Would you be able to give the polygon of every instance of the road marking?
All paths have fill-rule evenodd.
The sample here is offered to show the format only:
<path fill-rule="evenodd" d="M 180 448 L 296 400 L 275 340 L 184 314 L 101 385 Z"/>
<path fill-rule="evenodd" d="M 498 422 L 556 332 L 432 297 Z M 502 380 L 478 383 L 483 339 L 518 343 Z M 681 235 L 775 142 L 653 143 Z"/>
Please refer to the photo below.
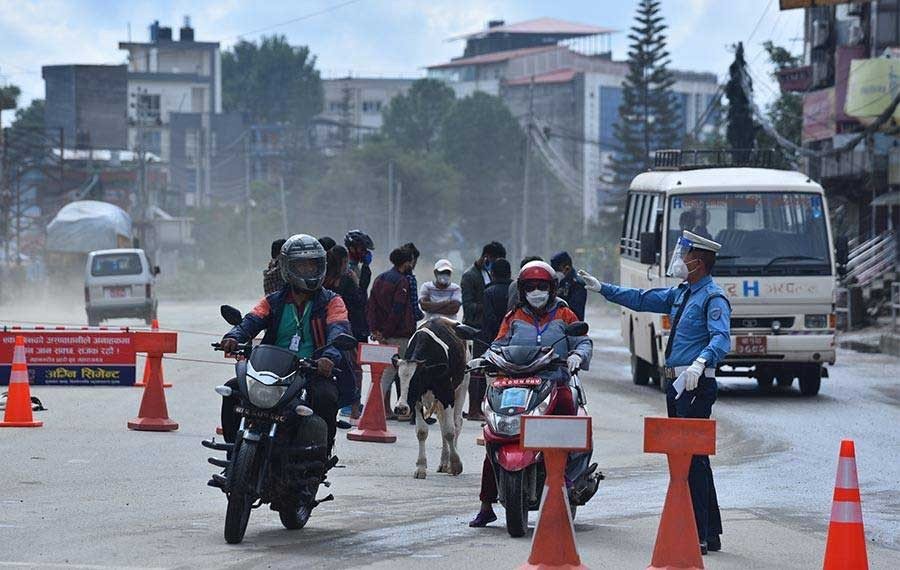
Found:
<path fill-rule="evenodd" d="M 69 564 L 65 562 L 5 562 L 0 559 L 0 568 L 66 568 L 72 570 L 167 570 L 161 566 L 108 566 L 104 564 Z"/>

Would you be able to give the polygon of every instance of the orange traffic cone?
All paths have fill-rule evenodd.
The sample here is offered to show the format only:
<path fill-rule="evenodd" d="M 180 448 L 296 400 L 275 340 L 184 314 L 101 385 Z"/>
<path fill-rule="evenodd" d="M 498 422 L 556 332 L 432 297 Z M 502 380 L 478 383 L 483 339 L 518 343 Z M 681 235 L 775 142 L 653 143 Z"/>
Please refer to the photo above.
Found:
<path fill-rule="evenodd" d="M 143 431 L 172 431 L 178 429 L 178 424 L 169 418 L 163 385 L 161 369 L 161 356 L 154 357 L 148 354 L 148 360 L 150 372 L 143 394 L 138 417 L 129 421 L 127 425 L 129 429 Z"/>
<path fill-rule="evenodd" d="M 0 427 L 41 427 L 43 422 L 34 420 L 33 416 L 28 373 L 25 353 L 24 336 L 16 336 L 13 359 L 11 369 L 4 421 L 0 422 Z"/>
<path fill-rule="evenodd" d="M 387 365 L 379 364 L 370 364 L 371 368 L 372 384 L 363 413 L 356 428 L 347 433 L 347 439 L 354 441 L 392 443 L 396 441 L 396 435 L 387 430 L 385 414 L 384 400 L 380 382 Z"/>
<path fill-rule="evenodd" d="M 134 384 L 135 387 L 142 388 L 146 386 L 150 373 L 150 359 L 154 357 L 154 356 L 148 354 L 145 363 L 142 380 Z M 157 319 L 152 319 L 151 331 L 159 331 L 159 323 Z M 166 383 L 163 379 L 163 387 L 166 388 L 172 387 L 172 383 Z M 162 366 L 160 362 L 160 375 L 162 375 Z"/>
<path fill-rule="evenodd" d="M 853 440 L 842 440 L 836 478 L 831 516 L 827 539 L 824 563 L 824 570 L 865 570 L 869 568 L 868 564 L 855 455 L 855 448 Z"/>

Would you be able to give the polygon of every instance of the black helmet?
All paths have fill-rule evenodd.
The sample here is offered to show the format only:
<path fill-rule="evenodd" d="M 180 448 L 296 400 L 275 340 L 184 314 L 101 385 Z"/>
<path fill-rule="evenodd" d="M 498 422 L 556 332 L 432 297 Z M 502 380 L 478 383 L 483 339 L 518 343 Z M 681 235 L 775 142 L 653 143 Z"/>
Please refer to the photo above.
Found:
<path fill-rule="evenodd" d="M 345 235 L 344 244 L 348 249 L 355 246 L 371 250 L 374 249 L 374 243 L 371 237 L 367 234 L 357 229 L 355 229 L 350 231 Z"/>
<path fill-rule="evenodd" d="M 281 249 L 279 260 L 279 266 L 282 278 L 287 283 L 299 290 L 310 292 L 320 289 L 326 274 L 326 252 L 319 241 L 314 237 L 304 234 L 297 234 L 287 239 Z"/>

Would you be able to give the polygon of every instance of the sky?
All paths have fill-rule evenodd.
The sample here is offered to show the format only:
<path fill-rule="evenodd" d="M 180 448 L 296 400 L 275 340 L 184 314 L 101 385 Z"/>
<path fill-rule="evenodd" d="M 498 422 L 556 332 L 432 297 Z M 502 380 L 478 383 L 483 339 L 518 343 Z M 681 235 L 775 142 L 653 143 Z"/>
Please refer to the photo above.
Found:
<path fill-rule="evenodd" d="M 224 50 L 241 39 L 254 40 L 265 34 L 284 34 L 292 44 L 309 46 L 324 77 L 353 76 L 424 76 L 424 66 L 440 63 L 462 54 L 464 41 L 447 41 L 450 37 L 483 29 L 489 19 L 502 19 L 509 23 L 541 17 L 550 17 L 617 29 L 612 39 L 613 57 L 623 60 L 627 55 L 628 29 L 632 24 L 637 1 L 619 0 L 271 0 L 262 2 L 233 0 L 202 1 L 172 0 L 114 2 L 110 0 L 0 0 L 0 85 L 14 83 L 24 91 L 18 105 L 22 106 L 45 95 L 40 66 L 59 64 L 124 64 L 125 52 L 118 50 L 118 41 L 127 41 L 129 26 L 132 41 L 148 41 L 148 27 L 155 19 L 177 30 L 186 14 L 190 16 L 197 41 L 220 41 Z M 771 101 L 778 87 L 768 76 L 770 70 L 760 44 L 768 39 L 799 52 L 802 47 L 803 10 L 779 11 L 779 0 L 662 0 L 662 11 L 668 25 L 668 44 L 674 69 L 713 72 L 722 80 L 733 57 L 730 45 L 743 40 L 760 103 Z M 7 126 L 14 113 L 5 111 L 2 122 Z"/>

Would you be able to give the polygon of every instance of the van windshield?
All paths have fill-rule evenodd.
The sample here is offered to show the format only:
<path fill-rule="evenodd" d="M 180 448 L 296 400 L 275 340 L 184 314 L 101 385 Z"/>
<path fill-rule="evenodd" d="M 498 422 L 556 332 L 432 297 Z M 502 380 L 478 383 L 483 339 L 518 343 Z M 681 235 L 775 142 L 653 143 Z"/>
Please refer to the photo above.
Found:
<path fill-rule="evenodd" d="M 140 275 L 143 270 L 140 257 L 137 253 L 118 253 L 94 256 L 91 267 L 91 276 L 106 276 Z"/>
<path fill-rule="evenodd" d="M 831 275 L 830 245 L 828 241 L 823 200 L 819 194 L 795 192 L 765 192 L 761 193 L 715 193 L 676 195 L 669 198 L 668 244 L 674 244 L 683 229 L 723 244 L 712 275 Z"/>

